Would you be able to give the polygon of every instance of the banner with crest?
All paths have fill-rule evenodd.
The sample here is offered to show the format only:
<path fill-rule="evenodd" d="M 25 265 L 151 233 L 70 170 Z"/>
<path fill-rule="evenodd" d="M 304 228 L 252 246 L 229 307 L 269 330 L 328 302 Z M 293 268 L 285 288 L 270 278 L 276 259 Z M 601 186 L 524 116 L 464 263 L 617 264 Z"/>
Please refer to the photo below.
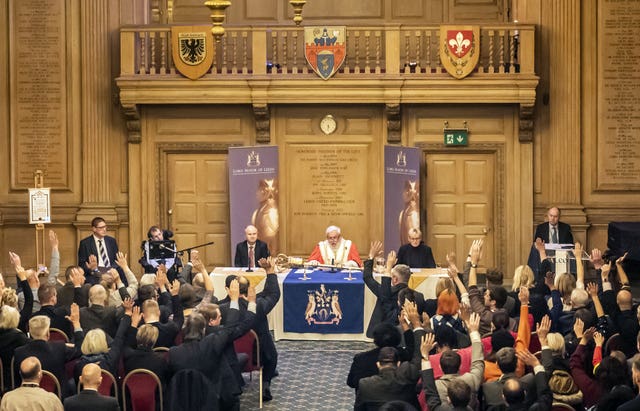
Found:
<path fill-rule="evenodd" d="M 229 147 L 228 162 L 230 225 L 230 245 L 231 259 L 233 263 L 236 244 L 246 239 L 244 231 L 247 225 L 254 225 L 258 231 L 258 238 L 267 244 L 270 254 L 275 256 L 278 252 L 279 215 L 278 198 L 278 146 L 249 146 L 247 147 Z"/>
<path fill-rule="evenodd" d="M 393 146 L 386 145 L 384 151 L 385 170 L 384 181 L 385 239 L 384 237 L 385 255 L 392 250 L 397 250 L 400 246 L 409 242 L 408 231 L 412 228 L 420 229 L 420 158 L 421 150 L 415 147 Z"/>
<path fill-rule="evenodd" d="M 346 55 L 346 26 L 314 26 L 312 27 L 305 27 L 305 56 L 308 63 L 313 69 L 322 79 L 327 80 L 335 74 L 344 62 Z"/>
<path fill-rule="evenodd" d="M 181 74 L 190 79 L 195 80 L 201 77 L 208 72 L 213 62 L 214 54 L 214 43 L 211 31 L 211 26 L 174 26 L 171 28 L 172 48 L 172 55 L 174 64 L 176 68 Z"/>
<path fill-rule="evenodd" d="M 479 61 L 480 49 L 480 27 L 476 25 L 471 26 L 440 26 L 440 59 L 442 64 L 449 74 L 457 79 L 461 79 L 467 76 L 473 72 Z"/>

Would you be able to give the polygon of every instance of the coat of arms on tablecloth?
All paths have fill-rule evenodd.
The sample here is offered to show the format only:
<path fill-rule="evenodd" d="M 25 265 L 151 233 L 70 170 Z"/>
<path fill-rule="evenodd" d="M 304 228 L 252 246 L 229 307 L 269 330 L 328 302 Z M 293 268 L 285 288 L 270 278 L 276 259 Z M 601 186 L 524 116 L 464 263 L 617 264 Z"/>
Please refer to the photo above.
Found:
<path fill-rule="evenodd" d="M 338 324 L 342 318 L 342 311 L 339 302 L 339 291 L 337 290 L 326 289 L 324 284 L 321 284 L 319 290 L 308 290 L 308 303 L 305 312 L 305 319 L 309 325 L 314 324 L 323 325 Z"/>

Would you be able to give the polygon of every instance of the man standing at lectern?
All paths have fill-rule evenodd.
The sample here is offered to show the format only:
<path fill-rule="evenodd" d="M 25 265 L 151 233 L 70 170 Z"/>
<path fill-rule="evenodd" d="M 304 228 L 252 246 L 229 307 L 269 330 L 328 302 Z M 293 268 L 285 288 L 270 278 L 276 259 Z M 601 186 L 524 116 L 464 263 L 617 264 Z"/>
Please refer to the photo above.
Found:
<path fill-rule="evenodd" d="M 560 211 L 558 207 L 553 206 L 548 209 L 547 214 L 547 218 L 548 222 L 540 224 L 537 226 L 534 237 L 534 243 L 538 238 L 542 239 L 545 243 L 558 244 L 574 244 L 574 240 L 572 234 L 570 225 L 559 221 L 560 215 Z"/>
<path fill-rule="evenodd" d="M 256 264 L 260 259 L 269 257 L 270 254 L 266 243 L 258 240 L 258 232 L 256 227 L 252 225 L 248 225 L 245 229 L 246 240 L 237 244 L 234 262 L 235 267 L 247 267 L 253 269 L 257 266 Z"/>
<path fill-rule="evenodd" d="M 102 217 L 94 217 L 91 222 L 92 230 L 93 234 L 80 241 L 78 251 L 78 265 L 84 269 L 87 283 L 96 284 L 100 281 L 102 272 L 106 272 L 111 268 L 116 268 L 124 284 L 128 286 L 128 282 L 122 270 L 116 263 L 116 256 L 118 252 L 118 245 L 115 238 L 107 235 L 107 225 L 105 221 Z"/>
<path fill-rule="evenodd" d="M 310 263 L 333 265 L 340 265 L 344 267 L 361 267 L 362 263 L 356 246 L 349 240 L 345 240 L 341 235 L 341 229 L 336 226 L 329 226 L 326 230 L 326 240 L 318 243 L 315 247 L 308 259 Z"/>

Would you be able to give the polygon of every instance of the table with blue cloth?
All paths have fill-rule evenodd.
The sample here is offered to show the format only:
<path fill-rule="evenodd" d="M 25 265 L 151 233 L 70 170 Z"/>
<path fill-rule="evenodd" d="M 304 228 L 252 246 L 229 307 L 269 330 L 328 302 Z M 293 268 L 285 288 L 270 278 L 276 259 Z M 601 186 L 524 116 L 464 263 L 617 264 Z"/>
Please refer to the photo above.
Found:
<path fill-rule="evenodd" d="M 338 271 L 334 272 L 318 270 L 305 273 L 308 279 L 304 280 L 304 269 L 290 271 L 283 283 L 283 332 L 288 333 L 341 334 L 362 334 L 364 329 L 364 284 L 361 271 Z"/>

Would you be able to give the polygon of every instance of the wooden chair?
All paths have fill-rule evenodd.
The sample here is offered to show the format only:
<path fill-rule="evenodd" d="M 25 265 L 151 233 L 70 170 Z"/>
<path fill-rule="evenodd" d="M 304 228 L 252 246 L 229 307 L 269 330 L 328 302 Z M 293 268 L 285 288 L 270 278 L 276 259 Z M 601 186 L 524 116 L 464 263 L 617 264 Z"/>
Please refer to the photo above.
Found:
<path fill-rule="evenodd" d="M 112 396 L 118 399 L 118 395 L 117 380 L 113 374 L 106 370 L 102 369 L 101 371 L 102 377 L 102 382 L 98 388 L 98 392 L 103 395 L 108 396 Z M 78 394 L 82 389 L 83 385 L 80 381 L 78 384 Z"/>
<path fill-rule="evenodd" d="M 131 411 L 156 411 L 156 398 L 158 398 L 159 407 L 160 411 L 163 411 L 163 404 L 162 385 L 157 375 L 151 371 L 146 369 L 134 369 L 125 376 L 122 387 L 123 410 L 127 410 L 127 394 L 131 402 Z"/>
<path fill-rule="evenodd" d="M 57 328 L 50 328 L 49 331 L 49 341 L 61 341 L 65 343 L 69 343 L 69 339 L 67 335 L 61 330 Z"/>
<path fill-rule="evenodd" d="M 262 409 L 263 407 L 262 392 L 263 388 L 262 369 L 260 358 L 260 343 L 257 335 L 254 330 L 249 330 L 247 333 L 234 341 L 235 353 L 244 353 L 247 355 L 248 359 L 242 372 L 249 372 L 251 381 L 253 371 L 259 371 L 259 408 Z"/>
<path fill-rule="evenodd" d="M 60 384 L 58 380 L 54 374 L 46 370 L 42 370 L 42 378 L 40 382 L 40 387 L 47 391 L 56 394 L 61 400 L 61 388 Z"/>

